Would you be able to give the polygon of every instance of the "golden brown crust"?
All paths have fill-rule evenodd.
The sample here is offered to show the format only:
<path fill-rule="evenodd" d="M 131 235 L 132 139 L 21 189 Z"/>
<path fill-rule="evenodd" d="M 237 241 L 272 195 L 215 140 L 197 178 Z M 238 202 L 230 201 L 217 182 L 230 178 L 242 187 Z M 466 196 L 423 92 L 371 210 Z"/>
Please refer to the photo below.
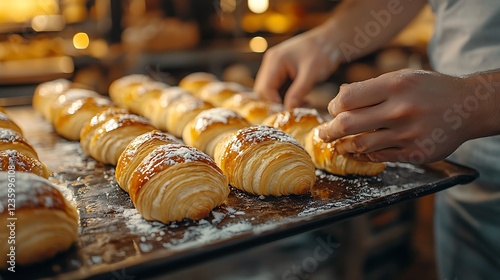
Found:
<path fill-rule="evenodd" d="M 9 129 L 13 131 L 14 131 L 20 135 L 23 135 L 23 133 L 20 127 L 14 122 L 9 117 L 4 109 L 0 107 L 1 111 L 0 112 L 0 127 L 3 128 Z"/>
<path fill-rule="evenodd" d="M 207 84 L 202 88 L 200 90 L 197 96 L 205 101 L 210 103 L 214 106 L 218 106 L 218 107 L 222 106 L 223 102 L 229 98 L 233 95 L 237 93 L 245 92 L 246 90 L 244 87 L 236 83 L 228 82 L 214 81 L 216 82 L 211 82 Z"/>
<path fill-rule="evenodd" d="M 222 103 L 222 107 L 228 108 L 237 112 L 247 119 L 250 122 L 255 125 L 258 124 L 262 124 L 264 120 L 271 115 L 281 112 L 285 109 L 282 104 L 265 101 L 258 98 L 255 93 L 251 92 L 245 92 L 243 93 L 237 93 L 230 97 Z"/>
<path fill-rule="evenodd" d="M 58 116 L 67 104 L 71 104 L 73 102 L 77 100 L 86 98 L 91 97 L 101 97 L 97 92 L 91 90 L 74 88 L 67 90 L 57 97 L 55 101 L 49 105 L 50 111 L 47 117 L 48 121 L 53 124 L 56 116 Z"/>
<path fill-rule="evenodd" d="M 174 221 L 179 221 L 185 218 L 197 220 L 206 217 L 213 208 L 221 204 L 227 197 L 229 190 L 227 179 L 209 156 L 191 147 L 181 144 L 167 144 L 158 146 L 147 154 L 133 172 L 128 185 L 128 192 L 139 213 L 147 220 L 156 220 L 166 223 Z"/>
<path fill-rule="evenodd" d="M 39 160 L 35 158 L 26 155 L 16 150 L 2 150 L 0 153 L 1 171 L 7 171 L 11 169 L 16 171 L 23 172 L 32 173 L 44 178 L 48 178 L 50 176 L 50 172 L 44 164 Z"/>
<path fill-rule="evenodd" d="M 150 124 L 148 120 L 142 117 L 128 113 L 127 111 L 114 108 L 111 108 L 95 116 L 86 124 L 81 131 L 80 140 L 82 150 L 93 158 L 102 163 L 116 165 L 119 157 L 128 144 L 136 137 L 147 132 L 154 130 L 154 127 Z"/>
<path fill-rule="evenodd" d="M 106 110 L 112 105 L 111 101 L 108 99 L 100 97 L 85 97 L 63 105 L 58 115 L 55 116 L 54 121 L 54 128 L 59 135 L 69 140 L 76 141 L 80 139 L 80 132 L 83 127 L 93 116 Z"/>
<path fill-rule="evenodd" d="M 129 181 L 132 174 L 144 157 L 158 146 L 171 143 L 176 143 L 177 141 L 169 135 L 155 130 L 141 135 L 137 137 L 127 145 L 126 149 L 122 153 L 119 158 L 116 168 L 115 175 L 119 186 L 124 190 L 128 192 Z"/>
<path fill-rule="evenodd" d="M 296 109 L 289 110 L 274 114 L 265 119 L 262 123 L 264 125 L 272 126 L 289 134 L 293 137 L 303 145 L 304 145 L 305 135 L 320 124 L 324 122 L 324 121 L 317 111 L 318 110 L 313 109 L 303 108 L 294 108 Z"/>
<path fill-rule="evenodd" d="M 67 250 L 78 239 L 78 214 L 76 210 L 50 182 L 33 174 L 20 172 L 15 174 L 15 182 L 9 181 L 8 172 L 0 172 L 0 184 L 6 187 L 9 183 L 15 185 L 16 248 L 16 263 L 25 265 L 45 260 L 60 252 Z M 9 210 L 13 206 L 9 198 L 9 189 L 0 187 L 0 219 L 7 222 Z M 10 245 L 3 241 L 0 245 L 0 268 L 5 268 L 7 264 L 7 255 L 10 251 Z M 8 230 L 1 230 L 0 235 L 0 240 L 7 240 L 9 234 Z M 6 224 L 2 224 L 2 228 L 8 228 Z"/>
<path fill-rule="evenodd" d="M 51 115 L 51 107 L 53 103 L 55 103 L 60 95 L 70 88 L 71 82 L 65 79 L 58 79 L 51 81 L 42 83 L 37 86 L 34 93 L 32 103 L 34 110 L 42 114 L 45 119 L 49 120 Z"/>
<path fill-rule="evenodd" d="M 276 196 L 307 193 L 313 185 L 316 179 L 314 164 L 309 156 L 296 140 L 284 132 L 268 126 L 255 126 L 241 129 L 232 135 L 228 136 L 218 143 L 215 150 L 215 161 L 227 176 L 231 185 L 246 192 L 259 195 L 271 195 Z"/>
<path fill-rule="evenodd" d="M 180 87 L 187 91 L 195 96 L 199 96 L 198 93 L 202 87 L 203 88 L 206 85 L 211 82 L 217 81 L 218 79 L 212 74 L 204 72 L 196 72 L 188 75 L 181 79 L 178 85 Z"/>
<path fill-rule="evenodd" d="M 380 173 L 385 169 L 386 165 L 385 163 L 378 163 L 359 161 L 348 155 L 341 155 L 336 151 L 334 142 L 328 143 L 324 142 L 319 136 L 319 128 L 317 127 L 308 133 L 305 139 L 305 147 L 307 151 L 311 156 L 315 165 L 319 169 L 321 169 L 333 174 L 344 176 L 349 175 L 374 176 Z"/>
<path fill-rule="evenodd" d="M 26 139 L 16 132 L 12 130 L 4 128 L 0 128 L 0 151 L 11 150 L 16 150 L 26 155 L 35 159 L 38 159 L 38 155 L 31 145 L 28 143 Z"/>
<path fill-rule="evenodd" d="M 234 111 L 224 108 L 213 108 L 201 112 L 191 121 L 186 126 L 182 134 L 184 142 L 188 145 L 196 148 L 206 153 L 213 158 L 215 146 L 226 134 L 230 134 L 242 128 L 252 125 L 240 115 Z"/>
<path fill-rule="evenodd" d="M 175 101 L 171 105 L 166 112 L 166 121 L 167 121 L 165 129 L 170 133 L 176 137 L 181 137 L 185 126 L 201 112 L 205 110 L 213 108 L 213 106 L 209 103 L 197 98 L 189 96 L 187 96 Z M 158 127 L 162 130 L 164 128 Z"/>
<path fill-rule="evenodd" d="M 129 106 L 133 103 L 136 96 L 137 91 L 143 84 L 149 82 L 153 82 L 150 78 L 144 75 L 136 74 L 125 76 L 114 81 L 110 84 L 109 91 L 109 95 L 111 99 L 114 103 L 123 108 L 130 109 Z"/>

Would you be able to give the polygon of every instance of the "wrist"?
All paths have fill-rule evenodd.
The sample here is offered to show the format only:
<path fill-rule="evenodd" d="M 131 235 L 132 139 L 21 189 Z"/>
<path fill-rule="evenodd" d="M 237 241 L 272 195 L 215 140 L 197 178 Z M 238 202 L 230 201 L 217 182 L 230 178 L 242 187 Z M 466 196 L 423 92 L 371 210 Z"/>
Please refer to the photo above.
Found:
<path fill-rule="evenodd" d="M 495 135 L 500 135 L 500 77 L 499 73 L 490 72 L 473 74 L 464 78 L 466 85 L 466 93 L 463 99 L 463 107 L 470 112 L 471 116 L 475 116 L 470 121 L 475 128 L 471 130 L 472 134 L 470 139 L 490 136 Z"/>

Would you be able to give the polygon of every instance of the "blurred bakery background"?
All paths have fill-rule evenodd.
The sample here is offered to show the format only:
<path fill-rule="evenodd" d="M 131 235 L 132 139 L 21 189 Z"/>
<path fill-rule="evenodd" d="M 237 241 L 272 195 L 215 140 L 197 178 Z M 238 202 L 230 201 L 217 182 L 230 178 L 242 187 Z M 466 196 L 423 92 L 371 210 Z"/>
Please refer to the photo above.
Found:
<path fill-rule="evenodd" d="M 1 0 L 0 5 L 0 106 L 29 105 L 36 84 L 58 78 L 66 78 L 85 85 L 105 95 L 111 81 L 128 74 L 137 73 L 147 74 L 155 79 L 174 85 L 185 75 L 198 71 L 211 72 L 223 80 L 238 82 L 251 88 L 265 50 L 284 40 L 314 27 L 326 20 L 339 1 L 325 0 L 138 0 Z M 436 279 L 432 241 L 432 196 L 393 206 L 312 232 L 260 247 L 176 273 L 173 277 L 180 278 L 196 275 L 196 279 L 307 279 L 303 278 L 281 278 L 294 264 L 301 265 L 304 259 L 311 255 L 319 238 L 334 237 L 340 246 L 333 255 L 305 275 L 309 279 L 418 279 Z M 406 68 L 429 69 L 426 50 L 432 32 L 433 20 L 432 12 L 427 6 L 418 18 L 384 48 L 362 59 L 343 64 L 328 80 L 316 86 L 307 100 L 312 107 L 323 107 L 334 96 L 340 84 L 372 78 L 386 72 Z"/>

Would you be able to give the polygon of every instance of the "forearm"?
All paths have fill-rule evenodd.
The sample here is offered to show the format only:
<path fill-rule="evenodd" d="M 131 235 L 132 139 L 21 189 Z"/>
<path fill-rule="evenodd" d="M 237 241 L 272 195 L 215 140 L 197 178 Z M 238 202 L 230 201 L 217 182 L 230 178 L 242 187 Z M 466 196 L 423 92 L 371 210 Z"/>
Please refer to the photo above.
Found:
<path fill-rule="evenodd" d="M 339 55 L 339 62 L 348 62 L 368 54 L 381 47 L 405 27 L 418 13 L 427 2 L 427 0 L 344 0 L 335 10 L 331 18 L 321 26 L 317 30 L 319 36 L 324 42 L 326 46 L 325 50 L 329 47 Z"/>
<path fill-rule="evenodd" d="M 471 139 L 496 135 L 500 135 L 500 69 L 496 70 L 472 74 L 464 77 L 468 83 L 469 87 L 465 95 L 461 98 L 462 103 L 456 104 L 448 110 L 449 121 L 451 122 L 452 128 L 460 129 L 462 123 L 468 121 L 474 123 L 474 128 L 470 132 L 469 138 Z"/>

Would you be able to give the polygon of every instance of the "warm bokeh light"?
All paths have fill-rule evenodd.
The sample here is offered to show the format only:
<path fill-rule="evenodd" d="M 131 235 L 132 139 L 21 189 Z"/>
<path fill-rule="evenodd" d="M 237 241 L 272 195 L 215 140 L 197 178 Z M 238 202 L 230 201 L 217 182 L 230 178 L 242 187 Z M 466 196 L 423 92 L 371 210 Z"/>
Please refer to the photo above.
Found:
<path fill-rule="evenodd" d="M 65 26 L 65 22 L 64 17 L 57 15 L 38 15 L 33 18 L 31 22 L 31 26 L 34 30 L 38 32 L 47 31 L 61 31 Z"/>
<path fill-rule="evenodd" d="M 248 0 L 248 6 L 250 10 L 251 11 L 255 13 L 263 13 L 267 11 L 269 7 L 269 0 Z"/>
<path fill-rule="evenodd" d="M 277 13 L 272 13 L 266 18 L 265 23 L 266 29 L 270 31 L 271 32 L 281 34 L 281 33 L 285 33 L 291 29 L 291 20 L 284 15 L 285 14 Z"/>
<path fill-rule="evenodd" d="M 75 34 L 73 38 L 73 44 L 76 49 L 86 49 L 89 45 L 90 41 L 88 35 L 85 33 L 82 32 Z"/>
<path fill-rule="evenodd" d="M 250 40 L 249 45 L 250 49 L 254 52 L 261 53 L 266 51 L 268 46 L 268 44 L 265 38 L 258 36 L 256 37 L 255 37 Z"/>
<path fill-rule="evenodd" d="M 29 20 L 37 15 L 54 15 L 59 13 L 59 5 L 57 0 L 0 0 L 0 22 L 21 22 Z"/>

